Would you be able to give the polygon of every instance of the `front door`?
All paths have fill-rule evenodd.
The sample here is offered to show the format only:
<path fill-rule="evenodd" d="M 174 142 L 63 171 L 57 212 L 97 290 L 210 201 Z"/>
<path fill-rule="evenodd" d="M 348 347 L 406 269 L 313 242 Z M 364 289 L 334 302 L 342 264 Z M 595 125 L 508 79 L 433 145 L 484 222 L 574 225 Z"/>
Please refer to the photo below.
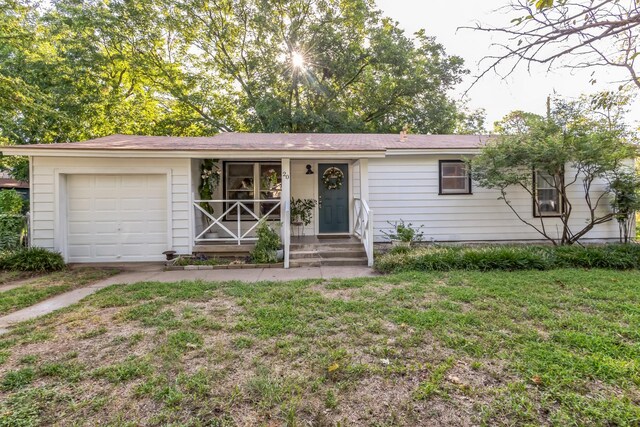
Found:
<path fill-rule="evenodd" d="M 318 164 L 318 178 L 319 198 L 318 202 L 319 210 L 319 233 L 349 233 L 349 193 L 348 164 Z"/>

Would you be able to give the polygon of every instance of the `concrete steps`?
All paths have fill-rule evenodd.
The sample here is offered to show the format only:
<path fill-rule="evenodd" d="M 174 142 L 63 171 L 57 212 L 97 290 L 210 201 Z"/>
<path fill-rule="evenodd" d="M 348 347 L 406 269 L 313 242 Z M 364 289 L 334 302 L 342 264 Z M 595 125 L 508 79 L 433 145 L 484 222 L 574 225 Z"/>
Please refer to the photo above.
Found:
<path fill-rule="evenodd" d="M 368 264 L 365 250 L 361 243 L 350 241 L 339 241 L 329 240 L 329 241 L 309 243 L 292 243 L 290 249 L 290 267 L 342 266 L 359 266 Z"/>

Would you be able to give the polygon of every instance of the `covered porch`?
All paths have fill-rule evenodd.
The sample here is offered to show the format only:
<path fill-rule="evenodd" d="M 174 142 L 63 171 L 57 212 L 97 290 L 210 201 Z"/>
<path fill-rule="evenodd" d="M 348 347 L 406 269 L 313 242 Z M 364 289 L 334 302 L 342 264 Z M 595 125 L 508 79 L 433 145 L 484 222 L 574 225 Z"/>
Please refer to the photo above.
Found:
<path fill-rule="evenodd" d="M 191 166 L 192 243 L 193 252 L 221 256 L 247 256 L 257 240 L 256 231 L 260 224 L 267 222 L 280 234 L 284 251 L 284 264 L 286 268 L 300 264 L 291 262 L 292 248 L 313 241 L 319 244 L 328 242 L 327 238 L 358 243 L 368 266 L 373 265 L 373 214 L 368 205 L 368 159 L 302 159 L 276 158 L 259 160 L 228 158 L 224 159 L 192 159 Z M 299 214 L 300 201 L 311 201 L 307 206 L 308 215 L 302 221 Z M 204 185 L 209 185 L 211 191 L 203 190 Z"/>

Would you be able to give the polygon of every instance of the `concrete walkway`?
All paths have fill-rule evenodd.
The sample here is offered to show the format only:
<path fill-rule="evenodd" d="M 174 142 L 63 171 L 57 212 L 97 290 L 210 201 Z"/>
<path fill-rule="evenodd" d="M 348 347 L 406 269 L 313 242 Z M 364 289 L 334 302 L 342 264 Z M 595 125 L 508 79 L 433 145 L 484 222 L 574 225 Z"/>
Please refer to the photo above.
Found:
<path fill-rule="evenodd" d="M 263 269 L 202 270 L 178 271 L 164 271 L 158 268 L 134 272 L 124 272 L 88 286 L 59 295 L 18 311 L 9 314 L 0 318 L 0 334 L 6 333 L 11 325 L 38 317 L 73 304 L 94 293 L 101 289 L 118 284 L 130 284 L 147 281 L 166 282 L 176 282 L 186 280 L 258 282 L 263 281 L 283 281 L 320 278 L 326 279 L 339 278 L 372 277 L 377 275 L 372 269 L 367 267 L 330 267 L 317 267 L 282 269 L 269 268 Z"/>

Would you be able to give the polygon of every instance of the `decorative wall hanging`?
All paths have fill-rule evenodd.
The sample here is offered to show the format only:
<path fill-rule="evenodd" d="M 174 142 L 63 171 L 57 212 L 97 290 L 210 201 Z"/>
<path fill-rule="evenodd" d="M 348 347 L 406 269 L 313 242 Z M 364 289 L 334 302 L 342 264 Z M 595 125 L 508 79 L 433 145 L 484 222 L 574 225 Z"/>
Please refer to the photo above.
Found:
<path fill-rule="evenodd" d="M 329 167 L 323 174 L 322 180 L 324 185 L 326 189 L 330 190 L 339 189 L 342 187 L 344 176 L 343 172 L 339 169 L 335 167 Z"/>

